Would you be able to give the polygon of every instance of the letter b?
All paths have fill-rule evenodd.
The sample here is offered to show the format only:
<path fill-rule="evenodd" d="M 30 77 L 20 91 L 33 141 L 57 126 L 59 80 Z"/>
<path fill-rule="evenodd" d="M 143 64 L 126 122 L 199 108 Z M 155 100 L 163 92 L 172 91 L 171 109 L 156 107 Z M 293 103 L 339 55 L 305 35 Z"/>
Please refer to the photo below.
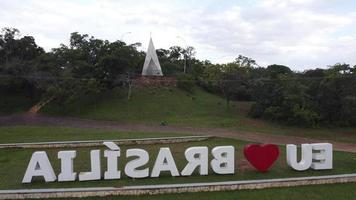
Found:
<path fill-rule="evenodd" d="M 235 150 L 233 146 L 223 146 L 219 147 L 215 147 L 212 151 L 213 159 L 211 162 L 211 166 L 214 172 L 218 174 L 234 174 L 235 170 L 235 166 L 234 157 Z"/>

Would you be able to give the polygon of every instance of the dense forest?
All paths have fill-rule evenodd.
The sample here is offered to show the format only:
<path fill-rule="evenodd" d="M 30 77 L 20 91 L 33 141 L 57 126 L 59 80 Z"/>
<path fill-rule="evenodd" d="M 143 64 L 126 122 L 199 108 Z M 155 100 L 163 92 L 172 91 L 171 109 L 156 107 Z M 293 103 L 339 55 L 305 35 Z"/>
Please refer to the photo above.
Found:
<path fill-rule="evenodd" d="M 255 101 L 249 113 L 253 117 L 274 120 L 297 125 L 310 126 L 315 126 L 323 124 L 332 124 L 338 126 L 356 126 L 356 67 L 348 64 L 335 64 L 324 69 L 316 69 L 299 72 L 292 71 L 289 67 L 277 64 L 264 67 L 259 66 L 256 61 L 250 58 L 240 55 L 231 63 L 221 64 L 214 64 L 207 60 L 203 61 L 195 58 L 195 51 L 193 47 L 183 48 L 176 45 L 168 49 L 158 49 L 157 52 L 164 75 L 177 77 L 179 87 L 193 94 L 195 85 L 201 87 L 207 91 L 221 96 L 225 99 L 227 108 L 232 100 Z M 125 89 L 141 72 L 145 56 L 144 52 L 138 50 L 140 43 L 128 44 L 121 41 L 112 42 L 95 38 L 86 34 L 72 33 L 68 46 L 62 44 L 48 52 L 36 44 L 34 36 L 21 36 L 19 30 L 11 28 L 4 28 L 0 34 L 0 91 L 1 97 L 14 94 L 27 96 L 33 105 L 39 102 L 52 101 L 63 105 L 80 97 L 88 95 L 95 95 L 115 89 Z M 187 66 L 186 73 L 183 73 L 185 64 Z"/>

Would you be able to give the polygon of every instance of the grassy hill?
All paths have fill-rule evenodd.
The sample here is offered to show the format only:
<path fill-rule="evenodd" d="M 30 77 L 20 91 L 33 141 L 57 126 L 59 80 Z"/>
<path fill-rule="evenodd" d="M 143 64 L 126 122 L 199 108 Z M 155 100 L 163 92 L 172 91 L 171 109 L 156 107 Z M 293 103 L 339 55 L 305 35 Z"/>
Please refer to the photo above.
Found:
<path fill-rule="evenodd" d="M 226 107 L 225 100 L 218 96 L 206 92 L 199 88 L 195 88 L 194 93 L 190 94 L 176 88 L 166 87 L 151 87 L 153 88 L 134 89 L 131 100 L 127 100 L 126 93 L 121 91 L 114 91 L 110 93 L 104 94 L 99 98 L 89 97 L 79 99 L 66 107 L 62 107 L 54 104 L 50 104 L 43 109 L 42 112 L 53 115 L 61 115 L 92 119 L 117 121 L 123 123 L 134 123 L 155 125 L 159 125 L 164 122 L 169 125 L 215 128 L 224 128 L 236 130 L 266 133 L 270 134 L 291 135 L 314 138 L 328 139 L 346 142 L 356 142 L 356 130 L 353 128 L 334 128 L 330 127 L 314 128 L 293 127 L 267 121 L 250 118 L 248 115 L 252 102 L 232 102 L 229 108 Z"/>
<path fill-rule="evenodd" d="M 249 109 L 251 103 L 245 102 L 233 103 L 229 109 L 227 108 L 224 100 L 217 96 L 207 93 L 197 87 L 192 95 L 176 88 L 164 87 L 155 88 L 139 89 L 134 89 L 131 100 L 128 100 L 122 92 L 117 91 L 110 94 L 106 94 L 96 101 L 85 99 L 81 99 L 64 109 L 55 105 L 50 105 L 44 108 L 44 113 L 57 114 L 62 114 L 86 118 L 106 120 L 112 120 L 121 122 L 140 123 L 153 124 L 158 125 L 164 121 L 171 125 L 207 126 L 214 127 L 229 127 L 238 124 L 241 118 L 245 118 L 246 113 Z"/>

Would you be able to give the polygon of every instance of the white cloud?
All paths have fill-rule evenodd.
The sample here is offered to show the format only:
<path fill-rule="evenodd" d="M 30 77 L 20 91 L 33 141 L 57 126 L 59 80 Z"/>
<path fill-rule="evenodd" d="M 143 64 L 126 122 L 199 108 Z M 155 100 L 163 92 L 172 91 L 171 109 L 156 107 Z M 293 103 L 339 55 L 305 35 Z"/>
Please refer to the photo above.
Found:
<path fill-rule="evenodd" d="M 185 45 L 184 41 L 175 37 L 178 35 L 184 38 L 187 44 L 197 47 L 199 59 L 209 59 L 215 62 L 225 62 L 232 61 L 239 53 L 253 58 L 264 65 L 276 63 L 288 65 L 299 70 L 312 67 L 322 67 L 339 62 L 345 62 L 356 64 L 355 48 L 356 42 L 356 13 L 335 9 L 334 5 L 344 4 L 348 6 L 345 1 L 301 0 L 260 0 L 253 4 L 238 4 L 231 0 L 228 5 L 220 6 L 220 1 L 211 0 L 196 2 L 193 6 L 187 1 L 163 1 L 155 0 L 151 1 L 107 0 L 60 0 L 56 1 L 38 0 L 1 0 L 0 5 L 0 27 L 6 26 L 19 28 L 23 33 L 35 36 L 37 42 L 47 49 L 59 46 L 60 43 L 68 43 L 70 33 L 76 31 L 112 41 L 120 39 L 123 33 L 130 31 L 133 34 L 125 35 L 124 40 L 129 43 L 142 42 L 144 47 L 147 45 L 149 34 L 153 32 L 156 48 L 167 48 L 173 45 Z M 349 6 L 355 6 L 351 2 Z"/>

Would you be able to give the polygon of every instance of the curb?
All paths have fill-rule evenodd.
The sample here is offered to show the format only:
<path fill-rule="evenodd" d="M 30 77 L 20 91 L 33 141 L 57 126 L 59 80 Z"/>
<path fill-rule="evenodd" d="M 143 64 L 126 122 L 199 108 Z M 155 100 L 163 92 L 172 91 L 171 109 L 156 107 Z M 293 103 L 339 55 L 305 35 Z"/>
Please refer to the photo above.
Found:
<path fill-rule="evenodd" d="M 356 174 L 345 174 L 341 175 L 319 176 L 274 179 L 260 180 L 234 181 L 223 182 L 201 183 L 170 184 L 160 185 L 131 186 L 117 187 L 119 188 L 111 187 L 76 188 L 46 189 L 13 190 L 0 190 L 0 199 L 32 199 L 55 198 L 94 197 L 117 196 L 129 196 L 165 194 L 181 193 L 204 192 L 223 191 L 242 190 L 255 189 L 278 188 L 298 186 L 315 185 L 327 184 L 346 183 L 356 182 Z"/>

